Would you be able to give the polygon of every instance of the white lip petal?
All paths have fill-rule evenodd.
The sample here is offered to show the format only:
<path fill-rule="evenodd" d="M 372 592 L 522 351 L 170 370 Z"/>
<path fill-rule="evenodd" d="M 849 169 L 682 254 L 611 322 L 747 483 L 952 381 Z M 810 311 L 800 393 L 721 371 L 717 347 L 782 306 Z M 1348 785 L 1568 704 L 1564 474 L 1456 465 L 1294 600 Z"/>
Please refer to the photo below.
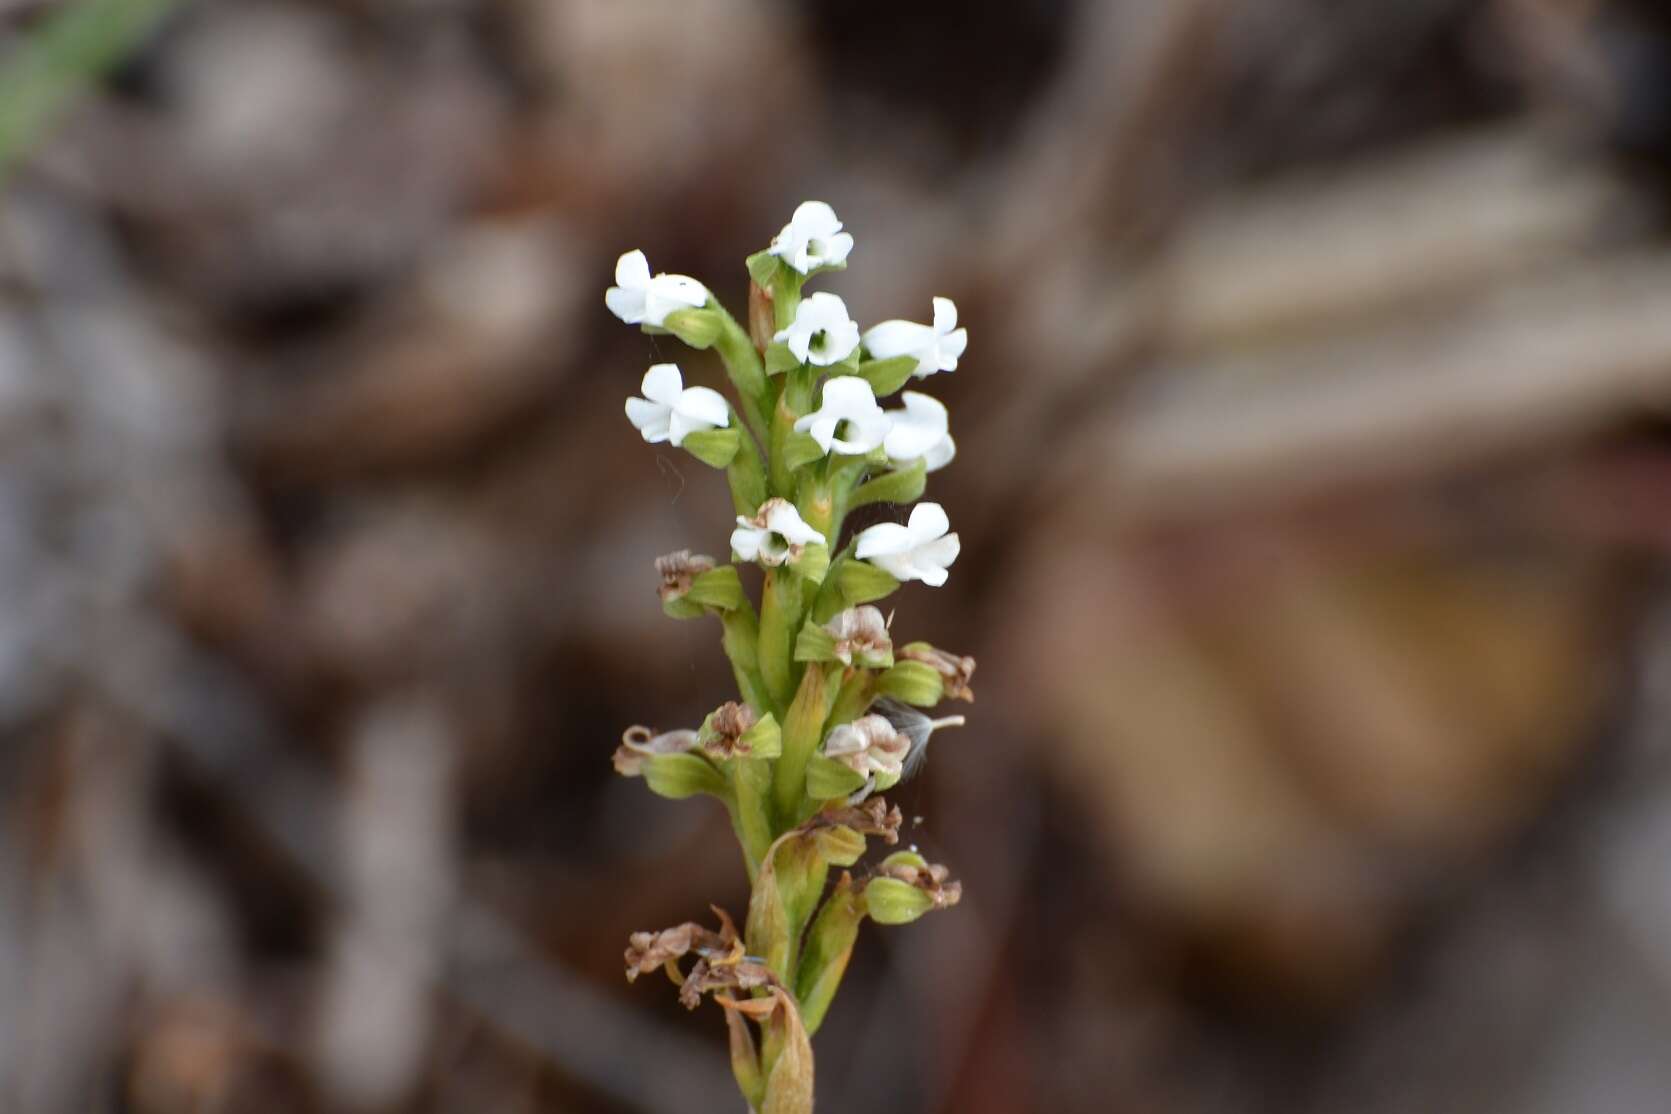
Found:
<path fill-rule="evenodd" d="M 933 329 L 935 333 L 943 336 L 948 334 L 956 328 L 958 315 L 955 304 L 951 299 L 942 297 L 934 297 L 932 301 L 933 311 Z"/>
<path fill-rule="evenodd" d="M 933 472 L 943 468 L 955 460 L 956 452 L 955 442 L 949 433 L 923 456 L 927 472 Z"/>
<path fill-rule="evenodd" d="M 607 288 L 605 298 L 607 308 L 626 324 L 640 324 L 645 317 L 646 302 L 644 291 L 616 286 Z"/>
<path fill-rule="evenodd" d="M 647 287 L 651 280 L 651 276 L 647 258 L 641 250 L 634 250 L 623 254 L 618 259 L 615 271 L 615 280 L 619 286 L 630 289 Z"/>
<path fill-rule="evenodd" d="M 949 519 L 941 505 L 936 502 L 920 502 L 913 508 L 908 521 L 908 528 L 915 544 L 920 545 L 946 534 L 949 529 Z"/>
<path fill-rule="evenodd" d="M 655 443 L 667 440 L 670 435 L 671 407 L 636 397 L 626 399 L 625 412 L 629 420 L 640 432 L 646 442 Z"/>
<path fill-rule="evenodd" d="M 676 409 L 688 418 L 712 428 L 722 428 L 729 425 L 730 409 L 726 399 L 717 391 L 704 387 L 691 387 L 681 393 Z"/>
<path fill-rule="evenodd" d="M 912 546 L 911 532 L 903 525 L 895 523 L 880 523 L 861 532 L 856 539 L 855 555 L 862 560 L 903 553 Z"/>
<path fill-rule="evenodd" d="M 683 390 L 682 373 L 676 364 L 664 363 L 651 366 L 647 371 L 642 381 L 641 390 L 645 398 L 671 407 L 678 403 Z"/>
<path fill-rule="evenodd" d="M 933 335 L 929 327 L 916 323 L 903 320 L 888 320 L 873 326 L 863 337 L 864 344 L 874 359 L 889 359 L 907 355 L 915 355 L 932 343 Z"/>

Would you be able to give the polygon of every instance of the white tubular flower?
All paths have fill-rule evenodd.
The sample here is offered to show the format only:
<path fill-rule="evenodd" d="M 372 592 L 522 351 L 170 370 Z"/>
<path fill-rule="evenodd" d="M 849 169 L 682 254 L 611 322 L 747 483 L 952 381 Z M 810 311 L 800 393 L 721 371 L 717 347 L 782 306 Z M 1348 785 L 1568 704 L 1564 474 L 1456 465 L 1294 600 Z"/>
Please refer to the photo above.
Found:
<path fill-rule="evenodd" d="M 772 498 L 762 504 L 754 517 L 737 516 L 737 526 L 730 538 L 733 551 L 741 561 L 756 561 L 767 566 L 779 566 L 797 559 L 806 544 L 825 544 L 825 536 L 806 523 L 792 503 L 780 498 Z"/>
<path fill-rule="evenodd" d="M 896 730 L 892 723 L 881 715 L 871 714 L 834 728 L 826 738 L 823 749 L 824 756 L 842 763 L 861 775 L 883 774 L 898 778 L 911 745 L 908 737 Z"/>
<path fill-rule="evenodd" d="M 863 455 L 882 445 L 891 428 L 891 421 L 878 404 L 870 383 L 856 376 L 836 376 L 823 384 L 821 409 L 796 420 L 794 431 L 808 433 L 827 454 L 833 451 L 849 455 Z"/>
<path fill-rule="evenodd" d="M 804 276 L 822 267 L 843 265 L 854 244 L 853 236 L 840 230 L 844 227 L 829 204 L 819 201 L 806 201 L 797 207 L 790 221 L 772 241 L 768 251 Z"/>
<path fill-rule="evenodd" d="M 937 372 L 954 370 L 967 345 L 967 329 L 957 328 L 957 309 L 949 298 L 935 297 L 933 301 L 933 325 L 927 325 L 901 320 L 892 320 L 879 323 L 863 335 L 864 344 L 871 357 L 879 360 L 907 356 L 915 357 L 919 363 L 913 373 L 916 378 L 924 378 Z"/>
<path fill-rule="evenodd" d="M 883 444 L 890 461 L 901 464 L 921 459 L 925 461 L 927 471 L 932 472 L 944 467 L 955 457 L 956 446 L 948 431 L 948 415 L 946 407 L 936 399 L 920 393 L 906 391 L 901 396 L 905 405 L 903 409 L 885 411 L 891 423 Z"/>
<path fill-rule="evenodd" d="M 703 387 L 684 388 L 680 368 L 670 363 L 651 366 L 642 380 L 643 398 L 633 397 L 626 400 L 625 413 L 647 443 L 668 442 L 679 447 L 688 433 L 700 430 L 723 428 L 729 425 L 730 411 L 725 398 L 714 390 Z"/>
<path fill-rule="evenodd" d="M 622 322 L 662 327 L 669 313 L 681 309 L 703 307 L 708 299 L 708 291 L 700 282 L 688 276 L 662 273 L 652 277 L 643 251 L 635 250 L 619 256 L 615 272 L 616 285 L 606 291 L 606 305 Z"/>
<path fill-rule="evenodd" d="M 919 580 L 930 586 L 942 586 L 948 578 L 947 568 L 954 562 L 960 551 L 960 542 L 957 533 L 948 533 L 949 521 L 940 503 L 922 501 L 913 508 L 907 524 L 882 523 L 862 531 L 856 538 L 855 556 L 870 562 L 901 581 Z"/>
<path fill-rule="evenodd" d="M 818 292 L 807 297 L 799 304 L 792 325 L 776 333 L 774 341 L 786 344 L 799 362 L 822 366 L 828 366 L 839 362 L 851 354 L 860 344 L 859 328 L 851 318 L 841 297 L 825 292 Z"/>

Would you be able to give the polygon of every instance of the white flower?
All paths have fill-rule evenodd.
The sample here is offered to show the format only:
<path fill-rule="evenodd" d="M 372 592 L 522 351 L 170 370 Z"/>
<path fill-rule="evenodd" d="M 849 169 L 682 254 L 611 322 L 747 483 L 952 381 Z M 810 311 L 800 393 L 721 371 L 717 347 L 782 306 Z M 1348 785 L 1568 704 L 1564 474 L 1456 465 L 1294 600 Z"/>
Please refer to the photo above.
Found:
<path fill-rule="evenodd" d="M 884 523 L 869 527 L 857 536 L 855 554 L 900 580 L 919 580 L 931 586 L 942 586 L 948 578 L 946 570 L 961 552 L 958 534 L 948 533 L 949 521 L 940 503 L 924 502 L 913 507 L 908 524 Z"/>
<path fill-rule="evenodd" d="M 872 358 L 880 360 L 906 356 L 916 357 L 918 363 L 913 373 L 918 378 L 924 378 L 936 372 L 954 370 L 967 345 L 967 330 L 957 327 L 957 309 L 949 298 L 935 297 L 933 301 L 933 326 L 901 320 L 884 321 L 864 334 L 864 344 Z"/>
<path fill-rule="evenodd" d="M 882 445 L 890 430 L 890 420 L 877 403 L 870 382 L 855 376 L 838 376 L 826 380 L 823 386 L 821 409 L 796 420 L 794 431 L 808 433 L 828 455 L 832 450 L 849 455 L 863 455 Z"/>
<path fill-rule="evenodd" d="M 833 728 L 824 742 L 823 754 L 862 775 L 884 774 L 897 778 L 901 775 L 905 759 L 910 749 L 910 739 L 896 729 L 883 715 L 872 714 Z"/>
<path fill-rule="evenodd" d="M 920 393 L 907 391 L 900 396 L 905 404 L 904 409 L 885 411 L 892 424 L 884 440 L 884 448 L 889 459 L 896 463 L 908 463 L 921 458 L 925 461 L 927 471 L 935 471 L 945 466 L 955 457 L 955 444 L 948 431 L 948 417 L 946 407 L 936 399 Z"/>
<path fill-rule="evenodd" d="M 688 276 L 662 273 L 652 277 L 643 251 L 635 250 L 619 256 L 615 272 L 616 285 L 606 291 L 606 305 L 622 322 L 662 327 L 669 313 L 686 308 L 701 308 L 708 301 L 708 291 L 700 282 Z"/>
<path fill-rule="evenodd" d="M 841 298 L 826 292 L 818 292 L 806 297 L 799 305 L 792 324 L 775 335 L 773 340 L 785 344 L 801 363 L 828 366 L 844 359 L 858 347 L 860 340 L 858 325 L 851 319 Z"/>
<path fill-rule="evenodd" d="M 656 443 L 666 441 L 678 447 L 690 432 L 729 426 L 730 409 L 724 397 L 714 390 L 703 387 L 683 388 L 681 370 L 673 363 L 650 366 L 642 381 L 643 398 L 633 397 L 626 400 L 625 413 L 647 442 Z"/>
<path fill-rule="evenodd" d="M 768 251 L 801 274 L 806 276 L 821 267 L 842 265 L 854 245 L 853 236 L 842 231 L 842 223 L 828 204 L 820 201 L 807 201 L 798 206 L 789 222 L 772 241 Z"/>
<path fill-rule="evenodd" d="M 762 504 L 754 517 L 737 516 L 737 526 L 730 538 L 732 549 L 739 559 L 745 561 L 758 560 L 762 565 L 777 566 L 797 559 L 804 545 L 825 543 L 825 536 L 807 524 L 793 505 L 782 498 L 772 498 Z"/>

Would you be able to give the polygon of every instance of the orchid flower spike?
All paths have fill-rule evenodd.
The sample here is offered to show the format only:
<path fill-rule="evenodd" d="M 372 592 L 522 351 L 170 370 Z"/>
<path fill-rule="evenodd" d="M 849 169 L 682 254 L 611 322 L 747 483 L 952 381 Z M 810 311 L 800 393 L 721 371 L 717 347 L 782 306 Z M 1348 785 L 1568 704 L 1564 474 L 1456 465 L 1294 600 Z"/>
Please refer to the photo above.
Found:
<path fill-rule="evenodd" d="M 759 561 L 763 566 L 778 566 L 796 560 L 806 544 L 825 544 L 825 536 L 804 521 L 792 503 L 780 498 L 772 498 L 763 503 L 754 517 L 737 516 L 737 526 L 730 539 L 733 552 L 743 561 Z"/>
<path fill-rule="evenodd" d="M 802 275 L 809 275 L 820 268 L 843 266 L 854 244 L 853 236 L 842 231 L 843 225 L 829 205 L 821 201 L 806 201 L 797 207 L 790 221 L 772 241 L 768 251 Z"/>
<path fill-rule="evenodd" d="M 856 376 L 837 376 L 824 381 L 821 408 L 797 420 L 794 426 L 796 432 L 809 433 L 827 455 L 832 451 L 848 455 L 864 455 L 882 445 L 891 430 L 890 420 L 878 404 L 870 382 Z"/>
<path fill-rule="evenodd" d="M 849 315 L 844 302 L 836 295 L 824 291 L 807 296 L 799 305 L 791 325 L 775 334 L 774 341 L 785 344 L 800 363 L 827 366 L 843 361 L 860 345 L 859 328 Z"/>
<path fill-rule="evenodd" d="M 948 416 L 946 407 L 936 399 L 920 393 L 907 391 L 900 396 L 905 405 L 903 409 L 885 411 L 891 423 L 883 444 L 887 457 L 896 464 L 904 464 L 920 459 L 924 460 L 927 471 L 932 472 L 944 467 L 955 458 L 956 446 L 948 430 Z"/>
<path fill-rule="evenodd" d="M 696 279 L 681 275 L 664 273 L 651 276 L 646 256 L 638 249 L 619 256 L 615 272 L 616 285 L 606 291 L 606 306 L 625 323 L 662 327 L 669 313 L 686 308 L 699 308 L 705 305 L 709 296 L 707 289 Z"/>
<path fill-rule="evenodd" d="M 883 523 L 867 528 L 856 537 L 855 555 L 882 569 L 900 581 L 919 580 L 930 586 L 942 586 L 948 579 L 947 569 L 961 552 L 957 533 L 948 533 L 949 521 L 940 503 L 922 502 L 913 507 L 907 524 Z"/>
<path fill-rule="evenodd" d="M 954 371 L 967 346 L 967 329 L 957 328 L 957 310 L 951 299 L 936 296 L 933 300 L 933 325 L 927 325 L 901 320 L 889 320 L 876 325 L 864 334 L 863 343 L 871 357 L 879 360 L 907 356 L 915 357 L 918 362 L 913 374 L 918 378 L 924 378 L 939 371 Z"/>
<path fill-rule="evenodd" d="M 684 388 L 680 370 L 674 363 L 650 366 L 643 379 L 641 388 L 644 398 L 628 397 L 625 406 L 626 415 L 648 443 L 668 442 L 679 447 L 688 434 L 700 430 L 723 428 L 729 425 L 730 410 L 725 398 L 716 391 L 705 387 Z"/>

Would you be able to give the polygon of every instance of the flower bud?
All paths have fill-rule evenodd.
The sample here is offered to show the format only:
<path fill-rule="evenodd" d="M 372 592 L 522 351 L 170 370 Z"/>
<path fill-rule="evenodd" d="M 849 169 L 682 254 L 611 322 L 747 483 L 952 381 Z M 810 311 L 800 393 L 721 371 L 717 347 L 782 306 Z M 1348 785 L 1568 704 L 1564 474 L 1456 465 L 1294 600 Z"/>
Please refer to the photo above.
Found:
<path fill-rule="evenodd" d="M 912 642 L 899 651 L 898 658 L 924 663 L 935 669 L 941 675 L 945 699 L 960 699 L 970 703 L 975 699 L 969 684 L 976 666 L 975 658 L 966 655 L 960 656 L 940 650 L 925 642 Z"/>
<path fill-rule="evenodd" d="M 668 314 L 663 323 L 663 327 L 691 347 L 699 350 L 711 347 L 718 338 L 723 326 L 717 312 L 706 308 L 689 308 L 677 310 Z"/>
<path fill-rule="evenodd" d="M 881 694 L 909 704 L 926 707 L 935 705 L 942 699 L 944 688 L 941 676 L 934 668 L 919 661 L 903 660 L 896 663 L 879 677 L 878 687 Z"/>
<path fill-rule="evenodd" d="M 712 467 L 722 469 L 728 467 L 736 456 L 741 445 L 741 431 L 734 427 L 695 431 L 686 435 L 681 443 L 681 447 L 702 462 Z"/>

